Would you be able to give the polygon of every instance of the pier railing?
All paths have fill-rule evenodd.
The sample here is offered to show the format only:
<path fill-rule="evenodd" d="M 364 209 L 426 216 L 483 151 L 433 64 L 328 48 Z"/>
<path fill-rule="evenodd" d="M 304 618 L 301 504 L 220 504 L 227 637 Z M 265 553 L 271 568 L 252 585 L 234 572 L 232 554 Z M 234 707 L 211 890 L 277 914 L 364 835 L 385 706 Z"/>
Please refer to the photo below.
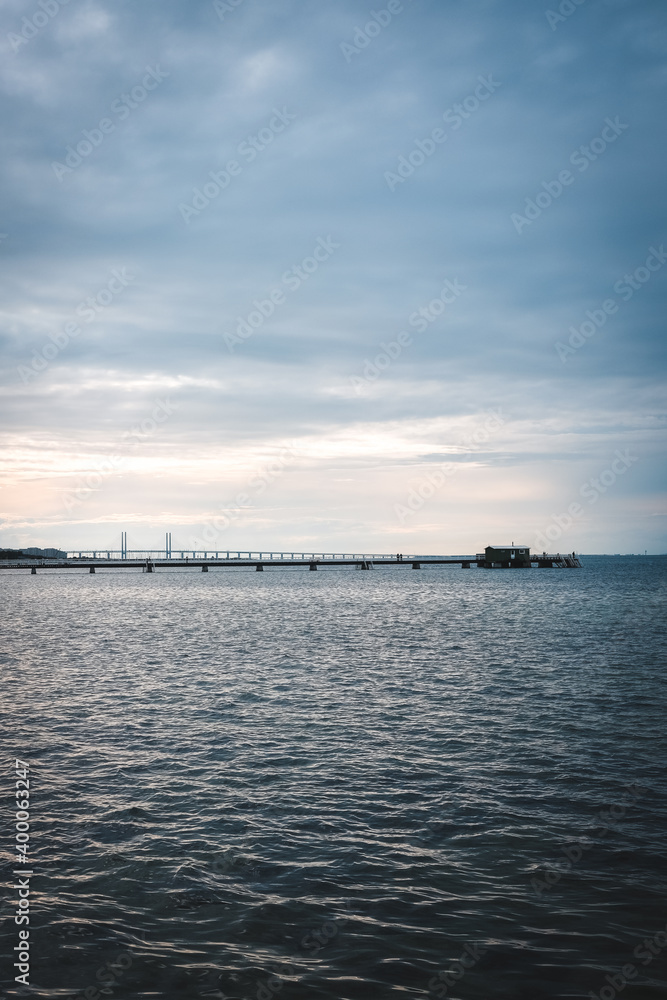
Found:
<path fill-rule="evenodd" d="M 92 560 L 100 560 L 107 559 L 114 562 L 137 561 L 184 562 L 191 559 L 197 561 L 204 559 L 231 562 L 237 561 L 292 562 L 300 561 L 309 563 L 330 560 L 348 560 L 373 562 L 396 561 L 397 554 L 358 552 L 270 552 L 265 549 L 174 549 L 168 553 L 163 549 L 129 549 L 124 551 L 120 549 L 78 549 L 67 553 L 67 562 L 79 559 Z M 401 553 L 401 562 L 410 562 L 416 559 L 426 560 L 446 557 L 436 556 L 418 556 Z M 474 559 L 473 555 L 464 558 Z"/>
<path fill-rule="evenodd" d="M 76 550 L 67 552 L 67 561 L 77 560 L 142 561 L 162 561 L 183 562 L 187 560 L 262 561 L 301 561 L 306 562 L 336 560 L 371 561 L 375 562 L 388 561 L 396 561 L 398 555 L 394 554 L 291 552 L 279 552 L 262 550 L 173 550 L 168 553 L 163 550 Z M 417 556 L 409 554 L 401 554 L 401 561 L 407 562 L 416 559 L 426 561 L 430 558 L 441 558 L 430 556 Z"/>

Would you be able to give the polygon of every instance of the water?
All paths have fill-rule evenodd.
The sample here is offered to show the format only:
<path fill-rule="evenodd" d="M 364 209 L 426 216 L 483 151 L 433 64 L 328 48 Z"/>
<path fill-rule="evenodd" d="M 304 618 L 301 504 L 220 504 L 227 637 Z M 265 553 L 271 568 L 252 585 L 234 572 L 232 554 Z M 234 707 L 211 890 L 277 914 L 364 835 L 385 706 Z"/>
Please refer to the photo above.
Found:
<path fill-rule="evenodd" d="M 578 570 L 493 571 L 396 567 L 362 573 L 346 570 L 189 571 L 1 574 L 0 584 L 7 620 L 0 655 L 2 677 L 3 803 L 13 796 L 15 756 L 31 765 L 31 983 L 37 996 L 216 998 L 474 998 L 507 997 L 514 1000 L 615 994 L 613 979 L 626 1000 L 665 997 L 667 981 L 665 862 L 665 558 L 591 558 Z M 8 887 L 2 927 L 2 981 L 7 996 L 20 995 L 8 957 L 17 941 L 16 890 Z M 0 844 L 4 886 L 16 884 L 10 812 Z M 626 987 L 619 971 L 630 963 L 638 973 Z M 654 955 L 640 943 L 657 935 Z"/>

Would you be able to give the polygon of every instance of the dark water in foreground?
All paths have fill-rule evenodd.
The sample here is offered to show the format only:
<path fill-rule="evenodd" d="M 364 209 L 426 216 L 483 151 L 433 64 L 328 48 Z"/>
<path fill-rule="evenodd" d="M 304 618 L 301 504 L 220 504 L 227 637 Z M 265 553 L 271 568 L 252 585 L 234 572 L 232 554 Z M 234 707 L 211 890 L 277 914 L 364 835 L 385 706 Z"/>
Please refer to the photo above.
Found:
<path fill-rule="evenodd" d="M 0 651 L 3 745 L 1 874 L 5 887 L 13 886 L 14 756 L 31 764 L 31 980 L 36 996 L 210 998 L 424 998 L 561 998 L 603 994 L 601 999 L 646 1000 L 667 996 L 667 882 L 664 769 L 667 559 L 588 558 L 582 571 L 378 570 L 374 572 L 289 570 L 192 572 L 0 575 L 0 589 L 8 620 Z M 6 888 L 3 912 L 0 995 L 17 996 L 10 956 L 18 938 L 15 889 Z"/>

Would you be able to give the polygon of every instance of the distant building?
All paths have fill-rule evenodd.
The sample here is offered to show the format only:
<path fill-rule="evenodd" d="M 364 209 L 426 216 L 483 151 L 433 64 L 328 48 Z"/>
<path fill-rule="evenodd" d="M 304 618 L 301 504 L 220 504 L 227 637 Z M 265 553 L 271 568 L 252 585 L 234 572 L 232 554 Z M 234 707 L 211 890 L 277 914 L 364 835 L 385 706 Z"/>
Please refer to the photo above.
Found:
<path fill-rule="evenodd" d="M 0 549 L 0 560 L 18 560 L 22 557 L 23 553 L 19 550 L 11 549 L 6 549 L 2 548 L 4 549 Z"/>
<path fill-rule="evenodd" d="M 66 559 L 68 553 L 52 548 L 48 548 L 44 549 L 35 547 L 29 547 L 21 550 L 23 554 L 35 558 Z"/>
<path fill-rule="evenodd" d="M 67 556 L 66 552 L 53 548 L 48 548 L 44 549 L 36 547 L 31 547 L 22 549 L 0 549 L 0 560 L 4 562 L 12 561 L 17 563 L 34 562 L 38 560 L 44 561 L 66 560 Z"/>
<path fill-rule="evenodd" d="M 503 547 L 493 546 L 489 546 L 485 547 L 484 568 L 531 568 L 530 548 L 527 546 L 517 546 L 512 545 Z"/>

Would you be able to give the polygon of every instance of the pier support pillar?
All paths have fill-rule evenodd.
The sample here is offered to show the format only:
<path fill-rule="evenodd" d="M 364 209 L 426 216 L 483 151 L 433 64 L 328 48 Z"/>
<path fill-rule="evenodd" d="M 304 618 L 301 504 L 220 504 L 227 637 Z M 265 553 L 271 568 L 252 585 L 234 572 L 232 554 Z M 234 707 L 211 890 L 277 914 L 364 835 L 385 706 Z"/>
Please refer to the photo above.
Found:
<path fill-rule="evenodd" d="M 421 564 L 418 562 L 413 562 L 412 565 L 412 569 L 415 570 L 420 570 L 421 568 Z"/>
<path fill-rule="evenodd" d="M 470 569 L 471 565 L 470 562 L 463 561 L 461 567 L 463 569 Z"/>
<path fill-rule="evenodd" d="M 89 570 L 90 575 L 91 574 L 95 574 L 96 571 L 94 566 L 91 566 Z"/>
<path fill-rule="evenodd" d="M 317 569 L 317 563 L 315 562 L 310 562 L 309 566 L 309 570 L 312 571 L 316 571 Z"/>
<path fill-rule="evenodd" d="M 153 573 L 154 569 L 153 564 L 149 562 L 147 562 L 145 570 L 146 573 Z"/>
<path fill-rule="evenodd" d="M 204 564 L 202 567 L 202 573 L 208 573 L 209 569 L 208 565 Z"/>
<path fill-rule="evenodd" d="M 31 569 L 31 575 L 37 575 L 37 571 L 35 566 L 34 565 Z"/>
<path fill-rule="evenodd" d="M 264 569 L 263 564 L 259 563 L 258 565 L 257 563 L 256 570 L 258 572 L 263 572 Z"/>

